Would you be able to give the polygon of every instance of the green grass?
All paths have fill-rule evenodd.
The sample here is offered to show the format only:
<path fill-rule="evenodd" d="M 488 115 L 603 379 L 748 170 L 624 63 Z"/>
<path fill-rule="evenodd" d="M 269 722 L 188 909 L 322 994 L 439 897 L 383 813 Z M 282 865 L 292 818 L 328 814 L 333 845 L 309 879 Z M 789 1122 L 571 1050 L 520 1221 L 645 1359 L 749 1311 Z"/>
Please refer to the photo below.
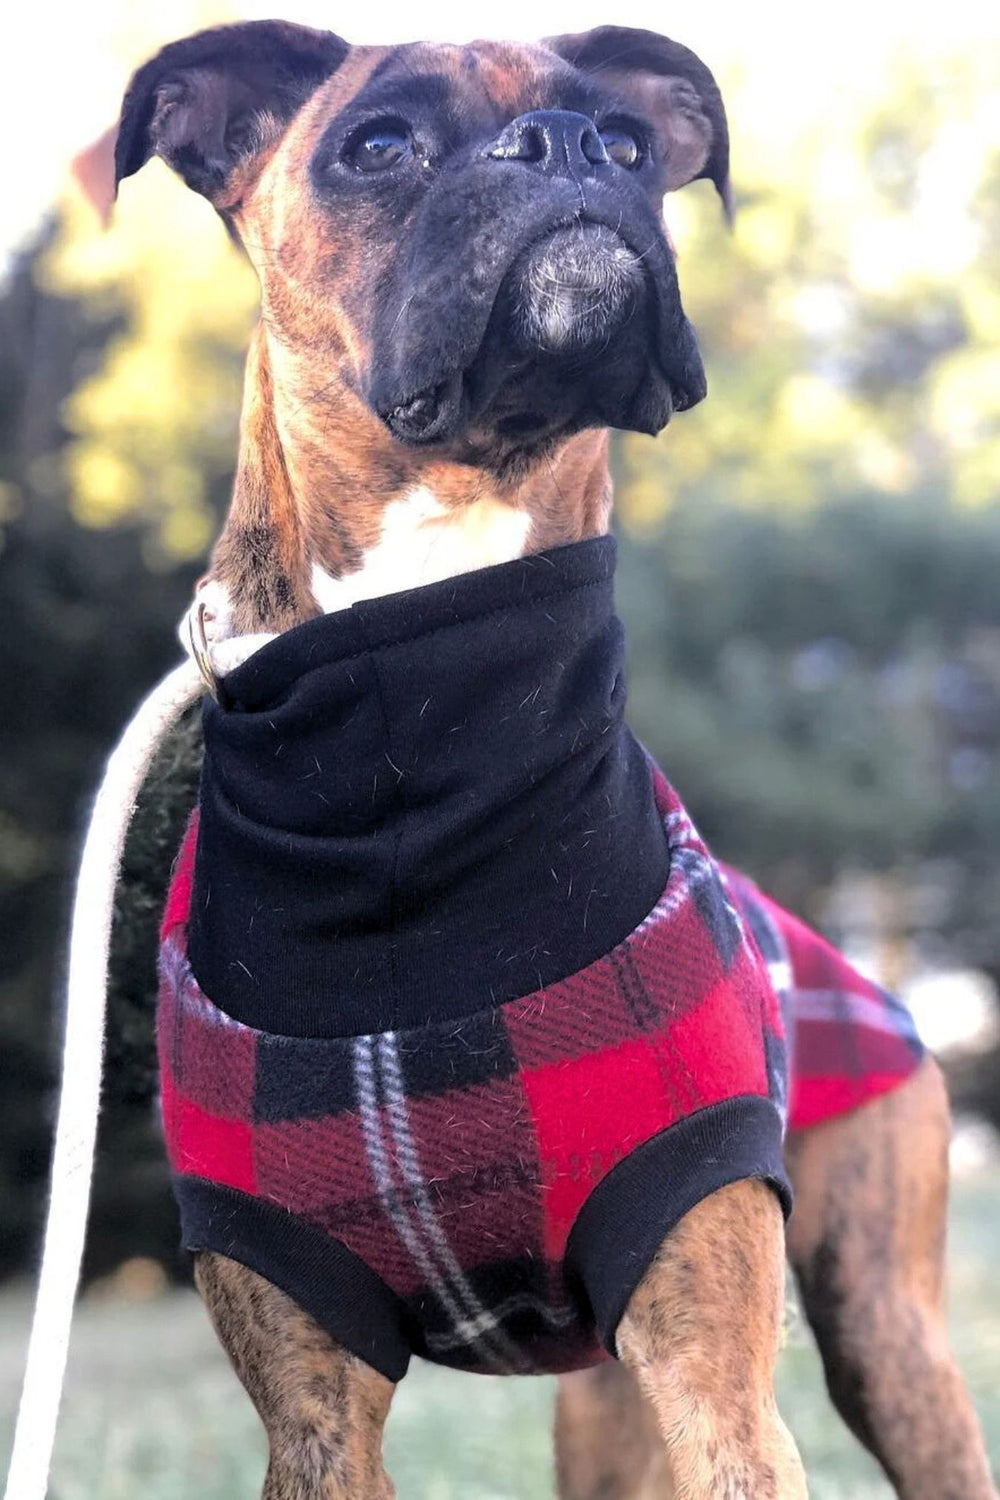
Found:
<path fill-rule="evenodd" d="M 217 1346 L 194 1294 L 176 1293 L 144 1303 L 88 1297 L 79 1310 L 54 1472 L 53 1500 L 255 1500 L 265 1465 L 265 1444 L 255 1415 Z M 554 1383 L 547 1380 L 508 1380 L 463 1376 L 416 1364 L 397 1394 L 388 1428 L 387 1457 L 401 1500 L 536 1500 L 553 1493 L 549 1432 Z M 1000 1289 L 995 1272 L 1000 1216 L 1000 1176 L 977 1174 L 957 1184 L 952 1202 L 951 1303 L 955 1344 L 977 1401 L 995 1463 L 1000 1461 Z M 814 1500 L 871 1500 L 891 1494 L 875 1466 L 850 1438 L 831 1410 L 808 1333 L 792 1305 L 779 1378 L 780 1403 L 804 1453 Z M 0 1436 L 8 1444 L 27 1325 L 26 1295 L 7 1292 L 0 1300 Z"/>

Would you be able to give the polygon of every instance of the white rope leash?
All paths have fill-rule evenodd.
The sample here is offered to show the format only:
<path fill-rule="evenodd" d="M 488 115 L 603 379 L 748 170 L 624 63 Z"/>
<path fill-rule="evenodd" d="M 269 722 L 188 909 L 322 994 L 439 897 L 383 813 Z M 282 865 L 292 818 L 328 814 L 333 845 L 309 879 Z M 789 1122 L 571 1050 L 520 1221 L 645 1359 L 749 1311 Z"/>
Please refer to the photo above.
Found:
<path fill-rule="evenodd" d="M 160 743 L 181 713 L 204 693 L 204 682 L 194 662 L 185 662 L 169 673 L 141 704 L 112 753 L 92 813 L 79 870 L 73 910 L 62 1078 L 43 1254 L 5 1500 L 44 1500 L 64 1379 L 73 1309 L 84 1247 L 100 1100 L 108 961 L 115 889 L 127 830 L 141 786 Z"/>
<path fill-rule="evenodd" d="M 115 890 L 127 832 L 140 790 L 160 744 L 181 714 L 211 686 L 275 637 L 272 633 L 211 638 L 228 623 L 228 597 L 220 585 L 211 581 L 200 588 L 177 633 L 192 658 L 171 671 L 141 703 L 110 756 L 92 812 L 80 864 L 73 908 L 63 1059 L 49 1206 L 25 1373 L 4 1500 L 45 1500 L 68 1353 L 73 1311 L 84 1249 L 100 1102 L 107 982 Z"/>

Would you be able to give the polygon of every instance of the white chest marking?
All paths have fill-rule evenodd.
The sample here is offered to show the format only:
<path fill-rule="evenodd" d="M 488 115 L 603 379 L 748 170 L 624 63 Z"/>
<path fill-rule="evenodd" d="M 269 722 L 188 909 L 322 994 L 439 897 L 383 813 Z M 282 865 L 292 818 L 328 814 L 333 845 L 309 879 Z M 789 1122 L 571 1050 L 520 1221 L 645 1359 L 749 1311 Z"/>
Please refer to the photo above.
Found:
<path fill-rule="evenodd" d="M 334 578 L 317 564 L 312 565 L 311 588 L 317 603 L 326 614 L 362 601 L 442 580 L 477 569 L 522 557 L 531 524 L 530 515 L 490 497 L 451 510 L 440 503 L 429 490 L 421 487 L 386 507 L 381 538 L 364 556 L 361 568 L 341 578 Z"/>

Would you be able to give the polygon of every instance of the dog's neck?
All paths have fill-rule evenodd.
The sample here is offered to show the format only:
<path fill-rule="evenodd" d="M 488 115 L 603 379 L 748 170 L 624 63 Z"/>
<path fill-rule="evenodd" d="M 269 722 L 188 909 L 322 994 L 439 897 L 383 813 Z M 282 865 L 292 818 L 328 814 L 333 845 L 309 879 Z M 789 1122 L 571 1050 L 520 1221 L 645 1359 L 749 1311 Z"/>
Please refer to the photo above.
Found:
<path fill-rule="evenodd" d="M 266 313 L 255 336 L 247 366 L 239 455 L 232 507 L 213 557 L 213 576 L 228 616 L 221 633 L 244 634 L 262 630 L 281 630 L 317 614 L 607 532 L 612 490 L 607 463 L 607 432 L 594 430 L 576 435 L 520 482 L 502 487 L 482 469 L 434 458 L 394 442 L 340 375 L 318 389 L 314 363 L 299 356 L 269 328 Z"/>

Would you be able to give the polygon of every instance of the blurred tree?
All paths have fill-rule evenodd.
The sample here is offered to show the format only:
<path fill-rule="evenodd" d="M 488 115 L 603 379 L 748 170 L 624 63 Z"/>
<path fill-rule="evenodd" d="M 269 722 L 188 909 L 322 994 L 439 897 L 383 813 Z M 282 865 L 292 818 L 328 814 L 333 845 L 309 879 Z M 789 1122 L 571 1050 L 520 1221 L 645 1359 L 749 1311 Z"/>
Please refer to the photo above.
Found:
<path fill-rule="evenodd" d="M 710 190 L 702 183 L 667 202 L 686 304 L 708 358 L 711 399 L 654 443 L 635 437 L 623 443 L 625 516 L 640 527 L 684 493 L 713 494 L 734 505 L 805 508 L 833 495 L 928 493 L 963 505 L 989 503 L 1000 495 L 1000 134 L 993 83 L 1000 68 L 999 45 L 976 57 L 940 60 L 931 68 L 898 68 L 875 106 L 858 116 L 855 97 L 845 92 L 838 112 L 807 132 L 789 136 L 778 159 L 771 141 L 755 137 L 755 119 L 741 117 L 739 95 L 730 110 L 740 121 L 735 169 L 738 207 L 735 233 L 727 245 Z"/>
<path fill-rule="evenodd" d="M 62 982 L 69 899 L 79 834 L 104 755 L 138 698 L 177 656 L 174 625 L 188 599 L 204 543 L 228 497 L 241 362 L 238 333 L 227 324 L 193 333 L 178 315 L 166 325 L 179 347 L 173 380 L 201 405 L 160 399 L 156 374 L 149 377 L 149 427 L 118 412 L 108 433 L 91 433 L 75 413 L 109 361 L 129 357 L 130 331 L 143 326 L 130 281 L 100 283 L 92 256 L 85 286 L 59 289 L 52 268 L 73 236 L 65 223 L 48 227 L 36 248 L 16 261 L 0 303 L 0 678 L 7 691 L 0 731 L 0 1070 L 0 1274 L 23 1263 L 41 1203 L 48 1139 L 45 1113 L 54 1064 L 50 1017 Z M 149 1105 L 156 883 L 148 868 L 155 842 L 160 894 L 197 767 L 189 757 L 170 774 L 173 793 L 133 841 L 110 1035 L 109 1083 L 90 1263 L 98 1269 L 130 1247 L 164 1255 L 172 1239 L 172 1211 Z M 170 469 L 176 474 L 191 447 L 202 476 L 196 490 L 160 485 L 146 509 L 134 502 L 123 515 L 102 510 L 96 475 L 109 465 L 135 465 L 122 487 L 137 502 L 158 454 Z M 204 386 L 184 385 L 185 336 L 196 351 Z M 156 302 L 156 273 L 134 274 Z M 147 347 L 161 350 L 167 330 L 160 328 Z M 220 391 L 214 406 L 203 398 L 205 386 Z"/>
<path fill-rule="evenodd" d="M 929 502 L 858 498 L 826 504 L 807 517 L 728 508 L 715 501 L 684 496 L 641 543 L 624 538 L 622 606 L 631 624 L 631 717 L 670 766 L 701 814 L 714 844 L 780 882 L 781 862 L 791 858 L 799 874 L 798 906 L 825 888 L 836 867 L 846 860 L 883 865 L 965 847 L 996 786 L 1000 723 L 1000 601 L 994 581 L 1000 546 L 1000 507 L 983 508 L 960 519 Z"/>
<path fill-rule="evenodd" d="M 114 313 L 120 322 L 95 365 L 73 391 L 62 412 L 71 436 L 61 455 L 73 516 L 85 526 L 106 529 L 123 522 L 144 526 L 148 561 L 153 568 L 203 558 L 215 534 L 220 501 L 227 493 L 235 455 L 243 363 L 256 305 L 256 280 L 207 203 L 182 187 L 159 160 L 153 160 L 140 175 L 123 184 L 114 224 L 108 232 L 97 235 L 90 210 L 75 198 L 68 201 L 60 235 L 38 267 L 42 287 L 81 299 L 96 313 Z"/>

